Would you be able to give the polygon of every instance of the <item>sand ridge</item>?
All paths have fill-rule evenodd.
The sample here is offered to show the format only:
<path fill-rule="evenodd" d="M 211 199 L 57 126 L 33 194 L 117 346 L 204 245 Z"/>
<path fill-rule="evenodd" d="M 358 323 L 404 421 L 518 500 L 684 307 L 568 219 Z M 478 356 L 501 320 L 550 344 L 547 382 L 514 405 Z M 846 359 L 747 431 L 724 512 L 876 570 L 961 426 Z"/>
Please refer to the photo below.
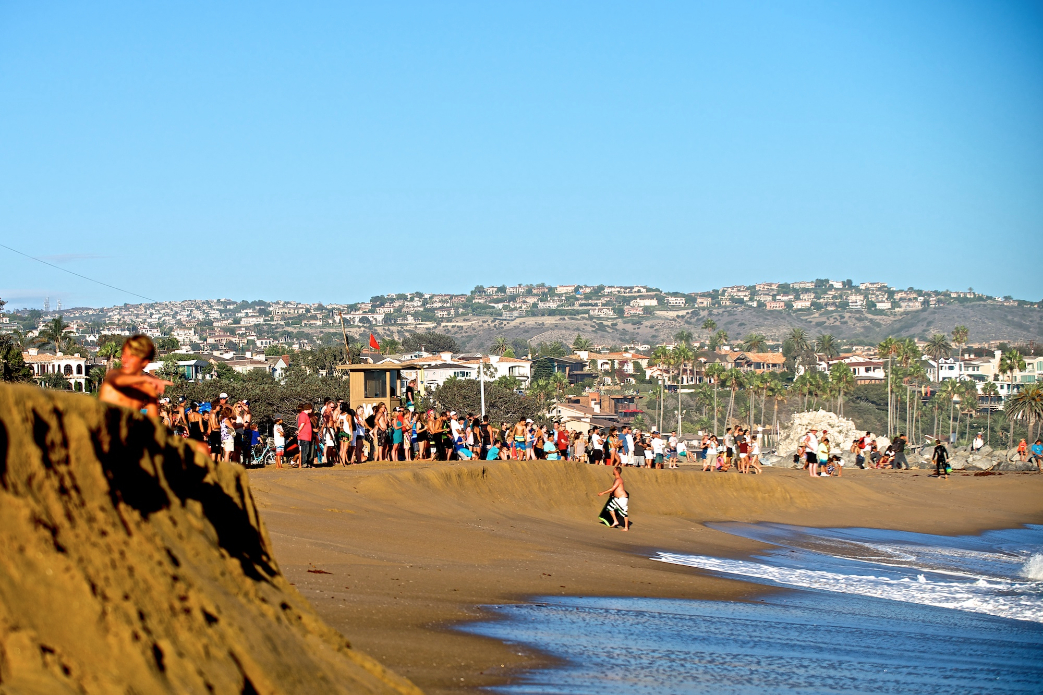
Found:
<path fill-rule="evenodd" d="M 102 404 L 88 396 L 0 385 L 0 693 L 375 693 L 416 693 L 418 688 L 359 651 L 323 621 L 280 572 L 243 469 L 227 464 L 216 464 L 152 421 L 128 410 Z"/>

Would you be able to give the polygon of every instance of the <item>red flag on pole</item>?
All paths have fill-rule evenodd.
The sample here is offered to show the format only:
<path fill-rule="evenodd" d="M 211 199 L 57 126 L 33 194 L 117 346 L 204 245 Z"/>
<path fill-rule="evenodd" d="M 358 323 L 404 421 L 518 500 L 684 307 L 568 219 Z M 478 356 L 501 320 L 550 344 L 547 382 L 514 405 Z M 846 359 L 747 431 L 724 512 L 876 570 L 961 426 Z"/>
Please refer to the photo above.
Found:
<path fill-rule="evenodd" d="M 376 350 L 380 349 L 379 343 L 371 332 L 369 340 L 369 345 L 372 349 Z"/>

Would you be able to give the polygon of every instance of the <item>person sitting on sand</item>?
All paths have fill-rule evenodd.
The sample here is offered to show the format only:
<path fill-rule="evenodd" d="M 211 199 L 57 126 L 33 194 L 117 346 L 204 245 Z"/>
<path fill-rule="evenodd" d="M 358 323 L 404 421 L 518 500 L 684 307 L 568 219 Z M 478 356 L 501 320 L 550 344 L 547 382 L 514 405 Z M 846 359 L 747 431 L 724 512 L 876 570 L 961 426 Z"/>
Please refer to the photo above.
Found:
<path fill-rule="evenodd" d="M 1031 455 L 1029 459 L 1029 463 L 1036 463 L 1038 472 L 1043 473 L 1043 453 L 1043 440 L 1037 439 L 1031 448 Z"/>
<path fill-rule="evenodd" d="M 731 465 L 729 458 L 727 456 L 726 451 L 723 447 L 718 449 L 716 462 L 717 470 L 722 472 L 726 472 L 730 469 Z"/>
<path fill-rule="evenodd" d="M 875 468 L 880 469 L 892 469 L 894 453 L 893 447 L 889 445 L 877 461 Z"/>
<path fill-rule="evenodd" d="M 98 397 L 100 401 L 133 409 L 155 418 L 159 418 L 158 399 L 172 382 L 155 377 L 145 373 L 144 369 L 155 356 L 155 347 L 151 339 L 146 335 L 138 334 L 127 338 L 122 347 L 120 368 L 107 372 L 100 388 Z"/>
<path fill-rule="evenodd" d="M 623 530 L 629 531 L 628 502 L 628 495 L 626 491 L 622 477 L 622 467 L 618 465 L 613 467 L 614 480 L 613 484 L 608 490 L 598 493 L 599 497 L 607 494 L 611 494 L 612 498 L 607 506 L 607 509 L 613 521 L 611 527 L 616 528 L 620 526 L 618 516 L 623 517 Z"/>

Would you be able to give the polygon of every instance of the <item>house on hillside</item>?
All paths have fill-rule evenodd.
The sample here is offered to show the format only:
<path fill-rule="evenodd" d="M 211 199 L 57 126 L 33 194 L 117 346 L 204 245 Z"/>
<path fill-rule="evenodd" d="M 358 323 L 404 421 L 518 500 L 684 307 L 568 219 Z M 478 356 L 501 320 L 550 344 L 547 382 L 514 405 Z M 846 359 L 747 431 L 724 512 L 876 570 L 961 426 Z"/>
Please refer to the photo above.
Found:
<path fill-rule="evenodd" d="M 745 372 L 753 372 L 760 373 L 773 371 L 778 372 L 784 370 L 785 358 L 781 352 L 739 352 L 732 359 L 735 368 Z"/>
<path fill-rule="evenodd" d="M 65 377 L 70 383 L 74 391 L 86 391 L 86 380 L 89 366 L 87 358 L 83 357 L 78 353 L 67 355 L 61 352 L 54 354 L 42 353 L 36 348 L 30 348 L 22 354 L 23 360 L 32 371 L 34 379 L 39 382 L 49 374 L 59 374 Z"/>

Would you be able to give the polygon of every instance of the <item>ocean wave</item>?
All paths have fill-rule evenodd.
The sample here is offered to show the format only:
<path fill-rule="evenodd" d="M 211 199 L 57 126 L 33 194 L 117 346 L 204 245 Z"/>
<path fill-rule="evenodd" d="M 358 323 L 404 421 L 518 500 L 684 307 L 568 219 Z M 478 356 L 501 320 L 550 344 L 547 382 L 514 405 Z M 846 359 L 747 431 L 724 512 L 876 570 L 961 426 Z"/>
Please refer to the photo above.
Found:
<path fill-rule="evenodd" d="M 658 561 L 767 581 L 779 584 L 821 591 L 853 594 L 985 614 L 1020 620 L 1043 623 L 1043 598 L 1038 584 L 993 577 L 972 577 L 976 581 L 938 581 L 921 572 L 913 576 L 890 576 L 879 574 L 851 574 L 834 571 L 775 566 L 759 562 L 660 552 L 653 559 Z M 1035 554 L 1026 562 L 1022 575 L 1030 579 L 1043 578 L 1043 554 Z"/>
<path fill-rule="evenodd" d="M 1024 564 L 1021 571 L 1021 575 L 1027 579 L 1040 581 L 1043 580 L 1043 553 L 1034 553 Z"/>

